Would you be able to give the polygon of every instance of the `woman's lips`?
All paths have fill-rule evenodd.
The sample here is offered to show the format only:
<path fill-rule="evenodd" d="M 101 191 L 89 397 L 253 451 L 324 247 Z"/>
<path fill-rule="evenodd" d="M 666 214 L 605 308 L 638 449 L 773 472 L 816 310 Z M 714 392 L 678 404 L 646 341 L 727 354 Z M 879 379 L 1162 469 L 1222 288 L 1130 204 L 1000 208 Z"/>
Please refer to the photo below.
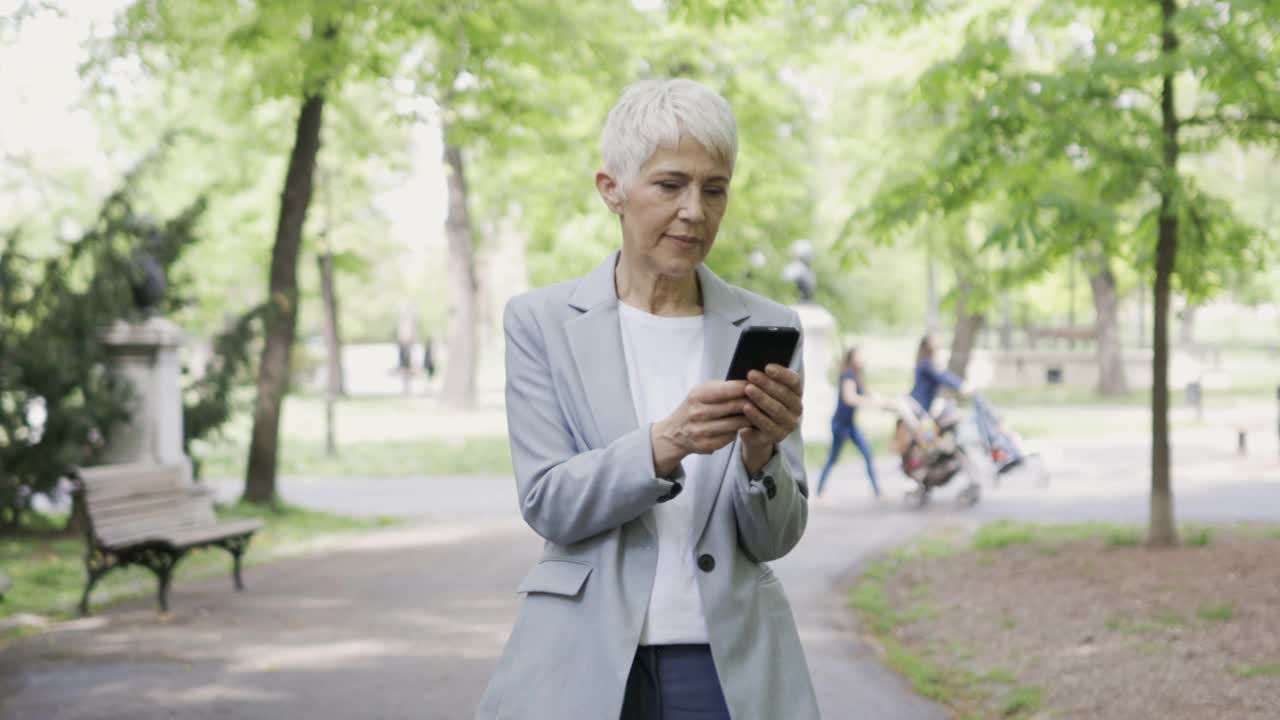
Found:
<path fill-rule="evenodd" d="M 696 237 L 681 235 L 665 234 L 666 237 L 681 245 L 688 247 L 693 247 L 697 246 L 701 243 Z"/>

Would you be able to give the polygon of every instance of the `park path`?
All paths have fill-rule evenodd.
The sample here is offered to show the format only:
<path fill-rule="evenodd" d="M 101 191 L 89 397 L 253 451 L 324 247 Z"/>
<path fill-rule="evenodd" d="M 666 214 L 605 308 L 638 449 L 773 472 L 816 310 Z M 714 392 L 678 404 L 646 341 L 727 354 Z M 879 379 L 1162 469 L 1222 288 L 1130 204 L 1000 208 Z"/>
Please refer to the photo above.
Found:
<path fill-rule="evenodd" d="M 541 550 L 539 541 L 516 516 L 511 480 L 504 478 L 407 478 L 387 480 L 285 480 L 282 490 L 290 501 L 313 507 L 415 518 L 413 524 L 367 534 L 342 551 L 287 559 L 247 570 L 247 592 L 233 594 L 225 577 L 177 585 L 169 617 L 157 617 L 150 597 L 117 604 L 98 616 L 15 642 L 0 653 L 0 720 L 81 720 L 175 718 L 403 718 L 452 720 L 470 717 L 512 622 L 518 599 L 512 590 Z M 995 517 L 1065 520 L 1141 520 L 1145 515 L 1145 446 L 1116 438 L 1055 447 L 1055 479 L 1048 489 L 1016 484 L 992 490 L 974 511 L 957 511 L 944 496 L 923 512 L 906 511 L 896 502 L 871 502 L 856 462 L 839 467 L 827 497 L 814 503 L 809 531 L 794 553 L 774 565 L 792 599 L 825 719 L 928 720 L 947 718 L 946 710 L 913 696 L 902 679 L 883 667 L 872 645 L 862 640 L 845 604 L 845 590 L 865 565 L 886 549 L 933 525 L 968 525 Z M 1207 437 L 1180 437 L 1177 447 L 1179 517 L 1207 520 L 1280 518 L 1280 466 L 1274 456 L 1236 459 L 1225 445 Z M 882 462 L 888 490 L 896 496 L 905 487 Z M 233 484 L 216 485 L 220 493 L 234 494 Z"/>

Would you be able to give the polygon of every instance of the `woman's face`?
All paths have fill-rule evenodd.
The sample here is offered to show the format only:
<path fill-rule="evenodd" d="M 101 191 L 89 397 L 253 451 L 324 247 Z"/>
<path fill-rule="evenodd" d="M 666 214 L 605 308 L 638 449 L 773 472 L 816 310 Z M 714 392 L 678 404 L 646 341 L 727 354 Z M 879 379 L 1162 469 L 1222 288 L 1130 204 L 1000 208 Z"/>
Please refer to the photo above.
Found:
<path fill-rule="evenodd" d="M 624 252 L 631 262 L 652 273 L 670 277 L 682 277 L 691 273 L 705 259 L 714 243 L 720 223 L 727 208 L 730 174 L 727 163 L 717 158 L 698 142 L 685 134 L 677 147 L 660 146 L 641 168 L 624 199 L 612 178 L 602 173 L 597 176 L 597 185 L 606 202 L 621 216 Z"/>

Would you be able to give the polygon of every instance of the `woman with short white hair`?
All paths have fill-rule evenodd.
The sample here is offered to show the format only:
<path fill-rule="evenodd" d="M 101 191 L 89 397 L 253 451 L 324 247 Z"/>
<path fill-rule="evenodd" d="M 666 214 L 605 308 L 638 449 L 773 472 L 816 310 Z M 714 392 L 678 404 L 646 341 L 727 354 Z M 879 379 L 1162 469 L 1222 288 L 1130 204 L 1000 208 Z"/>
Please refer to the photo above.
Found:
<path fill-rule="evenodd" d="M 748 325 L 799 326 L 797 315 L 785 306 L 722 281 L 704 265 L 726 211 L 737 152 L 736 121 L 726 100 L 704 85 L 682 78 L 641 82 L 627 89 L 606 120 L 601 142 L 604 167 L 595 176 L 597 191 L 622 228 L 621 248 L 585 277 L 530 291 L 508 302 L 505 313 L 508 428 L 520 509 L 527 523 L 546 541 L 543 555 L 517 589 L 527 595 L 476 717 L 486 720 L 807 720 L 819 716 L 794 618 L 777 578 L 766 563 L 787 554 L 800 539 L 807 521 L 807 494 L 800 434 L 802 378 L 798 352 L 790 367 L 774 363 L 742 380 L 724 381 L 739 333 Z"/>

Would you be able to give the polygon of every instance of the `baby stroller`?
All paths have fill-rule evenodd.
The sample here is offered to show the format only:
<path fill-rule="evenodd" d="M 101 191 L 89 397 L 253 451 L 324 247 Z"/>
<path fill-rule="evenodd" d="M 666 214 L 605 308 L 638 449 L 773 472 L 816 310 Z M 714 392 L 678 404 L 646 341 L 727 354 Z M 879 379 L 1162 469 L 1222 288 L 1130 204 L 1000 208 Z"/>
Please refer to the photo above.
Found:
<path fill-rule="evenodd" d="M 899 423 L 905 424 L 911 431 L 911 440 L 901 456 L 901 466 L 905 475 L 916 483 L 916 487 L 906 494 L 906 502 L 913 507 L 920 507 L 927 503 L 933 490 L 949 483 L 955 476 L 963 471 L 969 482 L 956 497 L 957 503 L 967 507 L 976 504 L 981 496 L 981 488 L 976 479 L 976 472 L 964 446 L 958 439 L 959 415 L 953 404 L 947 403 L 936 417 L 930 414 L 909 396 L 899 411 Z"/>
<path fill-rule="evenodd" d="M 1007 429 L 999 416 L 986 399 L 975 394 L 972 398 L 974 406 L 974 423 L 983 448 L 992 463 L 994 471 L 992 475 L 993 484 L 998 485 L 1002 477 L 1016 470 L 1031 472 L 1040 487 L 1048 484 L 1048 474 L 1038 452 L 1030 451 L 1026 449 L 1017 434 Z"/>

